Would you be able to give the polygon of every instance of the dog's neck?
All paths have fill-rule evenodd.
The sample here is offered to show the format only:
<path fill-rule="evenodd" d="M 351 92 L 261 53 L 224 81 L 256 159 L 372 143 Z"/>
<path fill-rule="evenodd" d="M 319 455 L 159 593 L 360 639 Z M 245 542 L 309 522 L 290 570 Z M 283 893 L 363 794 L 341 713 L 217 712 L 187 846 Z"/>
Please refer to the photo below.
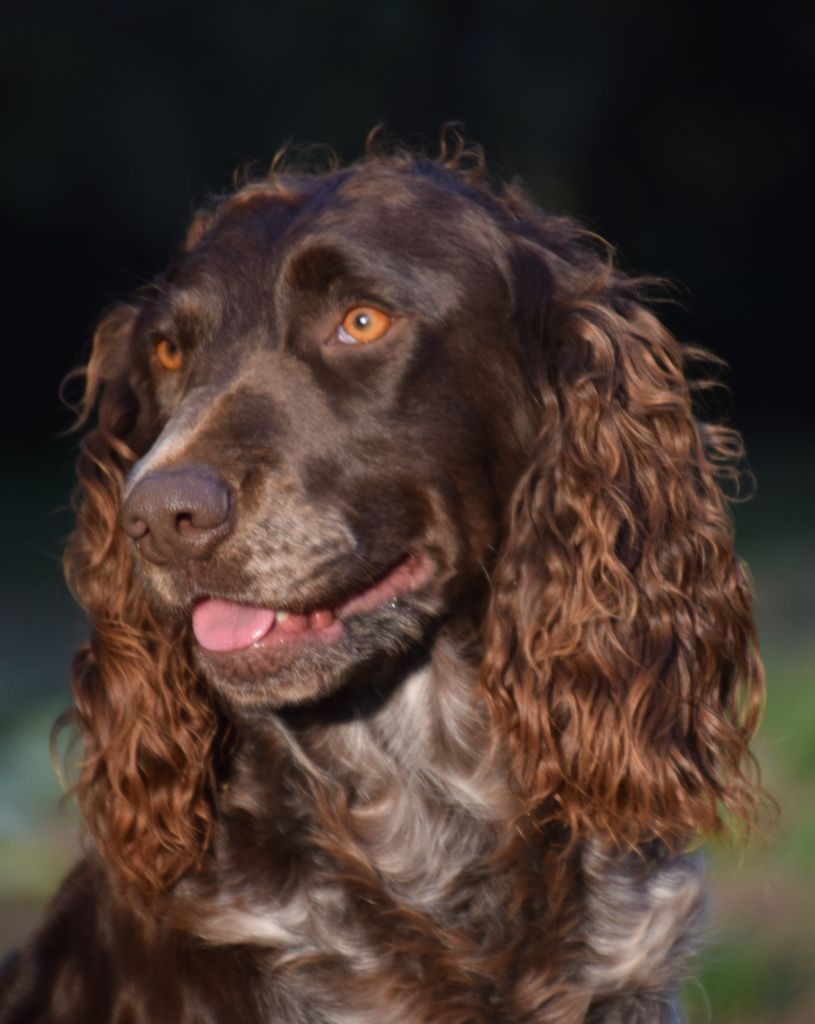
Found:
<path fill-rule="evenodd" d="M 486 710 L 478 692 L 479 644 L 476 631 L 465 622 L 447 622 L 431 631 L 425 644 L 378 663 L 366 663 L 341 689 L 317 702 L 239 716 L 235 723 L 238 740 L 232 779 L 237 787 L 239 776 L 253 785 L 261 772 L 273 789 L 277 780 L 262 771 L 262 762 L 268 758 L 268 746 L 285 748 L 293 762 L 322 781 L 353 789 L 358 798 L 392 776 L 400 787 L 412 779 L 449 792 L 451 800 L 475 805 L 482 816 L 485 802 L 492 803 L 496 797 L 492 780 L 500 778 L 501 797 L 493 812 L 502 818 L 506 810 L 506 770 L 498 752 L 492 748 Z M 472 792 L 483 784 L 492 792 Z"/>
<path fill-rule="evenodd" d="M 281 714 L 275 722 L 299 758 L 307 757 L 324 776 L 353 792 L 353 801 L 358 807 L 378 793 L 404 791 L 410 800 L 422 794 L 486 821 L 507 820 L 512 814 L 505 763 L 492 744 L 486 709 L 478 693 L 477 642 L 462 629 L 438 630 L 432 643 L 384 666 L 366 666 L 364 688 L 351 680 L 346 688 L 322 705 Z"/>
<path fill-rule="evenodd" d="M 429 647 L 374 671 L 366 666 L 366 687 L 355 689 L 352 679 L 344 692 L 317 706 L 268 714 L 241 722 L 230 777 L 219 798 L 220 822 L 208 871 L 217 891 L 238 871 L 247 879 L 256 878 L 265 861 L 286 859 L 301 871 L 316 858 L 313 836 L 336 836 L 338 855 L 349 843 L 391 891 L 414 906 L 435 906 L 443 912 L 445 892 L 460 895 L 459 876 L 494 853 L 502 825 L 512 817 L 513 806 L 500 753 L 491 746 L 485 709 L 477 696 L 477 668 L 465 647 L 440 632 Z M 285 873 L 276 862 L 275 872 L 285 890 Z M 204 878 L 198 888 L 211 889 Z"/>

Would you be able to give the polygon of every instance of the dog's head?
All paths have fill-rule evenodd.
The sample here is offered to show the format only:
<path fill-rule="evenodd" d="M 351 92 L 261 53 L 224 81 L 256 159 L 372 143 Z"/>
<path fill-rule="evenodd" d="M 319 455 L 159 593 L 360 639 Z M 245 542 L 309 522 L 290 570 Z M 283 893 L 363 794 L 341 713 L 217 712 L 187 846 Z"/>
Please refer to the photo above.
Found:
<path fill-rule="evenodd" d="M 138 404 L 138 455 L 124 482 L 122 522 L 141 581 L 158 617 L 192 625 L 191 647 L 200 670 L 230 704 L 275 706 L 316 697 L 335 688 L 362 663 L 422 641 L 427 624 L 484 588 L 503 509 L 530 443 L 531 388 L 523 373 L 524 353 L 513 317 L 510 266 L 491 211 L 475 201 L 461 181 L 431 165 L 415 176 L 376 163 L 322 179 L 252 187 L 221 203 L 177 265 L 149 290 L 131 314 L 129 333 L 113 342 Z"/>
<path fill-rule="evenodd" d="M 721 805 L 743 812 L 751 800 L 742 769 L 761 691 L 747 585 L 733 556 L 727 512 L 715 476 L 733 435 L 695 422 L 680 349 L 639 299 L 640 285 L 615 271 L 602 251 L 569 222 L 543 214 L 514 187 L 497 194 L 477 175 L 444 163 L 399 155 L 316 176 L 279 175 L 247 186 L 196 216 L 177 262 L 129 304 L 114 309 L 101 323 L 88 371 L 86 410 L 98 402 L 97 425 L 86 436 L 79 462 L 78 528 L 69 555 L 69 577 L 95 623 L 92 644 L 78 655 L 75 695 L 87 753 L 80 793 L 98 841 L 129 877 L 160 887 L 187 868 L 205 844 L 211 818 L 209 752 L 217 732 L 215 706 L 254 713 L 321 698 L 370 667 L 423 644 L 448 622 L 466 620 L 482 640 L 482 692 L 510 752 L 516 784 L 533 812 L 565 821 L 572 835 L 599 833 L 616 842 L 683 841 L 695 830 L 716 828 Z"/>

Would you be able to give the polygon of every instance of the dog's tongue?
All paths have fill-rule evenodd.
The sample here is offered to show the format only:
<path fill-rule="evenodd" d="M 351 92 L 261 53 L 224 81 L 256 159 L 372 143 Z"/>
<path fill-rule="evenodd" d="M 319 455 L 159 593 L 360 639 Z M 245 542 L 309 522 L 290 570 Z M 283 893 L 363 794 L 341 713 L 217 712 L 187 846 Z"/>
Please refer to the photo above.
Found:
<path fill-rule="evenodd" d="M 219 599 L 207 599 L 200 602 L 193 611 L 192 622 L 195 636 L 201 646 L 210 651 L 219 652 L 233 651 L 246 649 L 266 635 L 275 623 L 275 612 L 270 609 L 259 608 Z"/>

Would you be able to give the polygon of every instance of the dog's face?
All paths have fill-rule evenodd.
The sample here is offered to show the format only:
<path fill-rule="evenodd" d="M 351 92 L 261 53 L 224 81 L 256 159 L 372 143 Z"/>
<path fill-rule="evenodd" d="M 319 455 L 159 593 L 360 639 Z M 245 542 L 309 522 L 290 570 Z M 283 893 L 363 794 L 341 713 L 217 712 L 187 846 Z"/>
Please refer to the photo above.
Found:
<path fill-rule="evenodd" d="M 500 528 L 499 512 L 521 467 L 526 427 L 521 345 L 512 317 L 509 276 L 494 218 L 470 198 L 441 182 L 373 168 L 285 194 L 263 187 L 240 193 L 221 208 L 201 238 L 144 301 L 131 342 L 150 446 L 128 477 L 122 518 L 146 592 L 160 613 L 189 621 L 199 669 L 233 704 L 275 706 L 314 698 L 335 689 L 361 664 L 418 643 L 453 603 L 477 602 Z"/>

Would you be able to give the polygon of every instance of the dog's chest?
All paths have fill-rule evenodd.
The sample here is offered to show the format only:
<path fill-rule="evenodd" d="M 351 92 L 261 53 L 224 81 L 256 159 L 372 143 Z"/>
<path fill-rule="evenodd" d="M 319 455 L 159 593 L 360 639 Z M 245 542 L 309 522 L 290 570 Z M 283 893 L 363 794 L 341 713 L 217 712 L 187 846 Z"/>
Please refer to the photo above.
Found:
<path fill-rule="evenodd" d="M 537 912 L 547 902 L 542 874 L 530 863 L 502 865 L 501 848 L 507 837 L 499 823 L 511 817 L 502 773 L 487 763 L 471 704 L 448 688 L 441 703 L 431 675 L 409 678 L 398 700 L 371 721 L 350 721 L 308 743 L 281 732 L 274 759 L 261 767 L 276 782 L 270 790 L 257 785 L 260 763 L 253 763 L 253 784 L 236 782 L 208 896 L 199 890 L 194 931 L 210 945 L 240 947 L 259 972 L 258 1005 L 276 1005 L 275 1020 L 288 1024 L 367 1024 L 369 1007 L 377 1006 L 376 1024 L 431 1024 L 556 1019 L 531 1009 L 557 991 L 564 1002 L 563 1020 L 582 1020 L 592 991 L 602 994 L 657 975 L 673 978 L 697 916 L 698 880 L 682 861 L 654 864 L 651 870 L 591 857 L 571 898 L 570 940 L 579 939 L 585 960 L 579 986 L 567 985 L 560 950 L 539 930 Z M 517 896 L 522 889 L 529 895 L 523 914 Z"/>
<path fill-rule="evenodd" d="M 220 836 L 216 872 L 195 929 L 209 943 L 251 946 L 265 961 L 278 992 L 282 977 L 296 989 L 295 978 L 317 959 L 334 995 L 319 1021 L 364 1020 L 359 1016 L 344 1017 L 336 1007 L 355 1004 L 357 998 L 345 990 L 343 978 L 356 977 L 358 992 L 369 991 L 372 1006 L 380 984 L 420 993 L 445 961 L 448 984 L 465 984 L 450 977 L 466 962 L 502 947 L 512 880 L 495 868 L 494 856 L 502 838 L 497 824 L 508 796 L 497 772 L 485 766 L 484 743 L 476 711 L 464 694 L 445 693 L 445 707 L 439 710 L 433 678 L 425 671 L 409 678 L 395 700 L 370 721 L 345 722 L 326 737 L 296 745 L 294 736 L 283 736 L 288 749 L 278 746 L 281 762 L 268 768 L 278 783 L 273 800 L 265 807 L 255 784 L 233 786 L 229 823 Z M 319 985 L 310 983 L 308 998 L 320 1000 Z M 393 1020 L 423 1019 L 406 1009 Z"/>
<path fill-rule="evenodd" d="M 495 843 L 493 831 L 459 809 L 404 790 L 389 803 L 355 805 L 348 817 L 351 827 L 338 849 L 330 833 L 322 833 L 315 847 L 305 852 L 301 887 L 280 890 L 273 899 L 257 899 L 245 889 L 211 916 L 205 926 L 207 940 L 250 947 L 246 954 L 261 965 L 267 993 L 281 1009 L 280 1021 L 310 1020 L 320 1024 L 424 1024 L 447 1021 L 449 1009 L 463 1001 L 471 1006 L 471 1020 L 491 1021 L 487 991 L 494 983 L 485 975 L 481 986 L 471 983 L 477 960 L 501 949 L 513 924 L 506 914 L 512 891 L 510 879 L 489 871 L 487 864 Z M 368 1007 L 379 1007 L 371 1017 Z"/>
<path fill-rule="evenodd" d="M 318 932 L 315 916 L 340 913 L 346 925 L 368 915 L 370 904 L 378 899 L 444 921 L 468 889 L 490 890 L 488 862 L 499 841 L 498 822 L 505 816 L 508 796 L 500 771 L 485 764 L 486 742 L 477 713 L 468 697 L 449 686 L 441 709 L 436 681 L 428 669 L 408 677 L 394 699 L 368 720 L 351 720 L 306 740 L 285 732 L 277 740 L 278 761 L 262 768 L 274 782 L 265 793 L 254 777 L 249 784 L 238 778 L 231 788 L 229 821 L 221 833 L 217 890 L 231 889 L 240 894 L 240 913 L 233 917 L 249 929 L 246 938 L 252 942 L 250 921 L 280 921 L 286 929 L 306 912 L 293 909 L 302 897 L 312 907 L 308 915 Z M 262 771 L 254 761 L 250 772 L 255 777 Z M 262 934 L 275 926 L 258 924 Z M 246 905 L 253 892 L 254 906 Z"/>

